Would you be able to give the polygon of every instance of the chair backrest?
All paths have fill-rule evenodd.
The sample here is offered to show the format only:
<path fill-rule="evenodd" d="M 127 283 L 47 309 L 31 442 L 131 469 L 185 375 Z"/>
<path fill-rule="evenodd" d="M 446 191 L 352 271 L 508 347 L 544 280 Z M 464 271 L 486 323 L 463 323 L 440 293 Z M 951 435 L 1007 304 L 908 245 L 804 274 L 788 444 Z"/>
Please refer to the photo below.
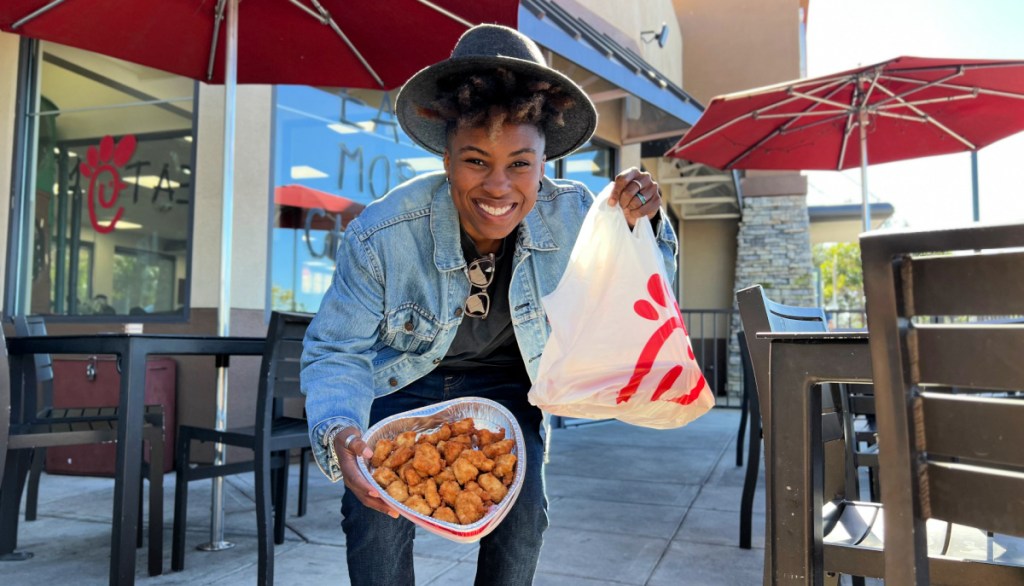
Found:
<path fill-rule="evenodd" d="M 823 332 L 828 330 L 828 321 L 822 308 L 809 308 L 785 305 L 768 299 L 760 285 L 755 285 L 738 291 L 736 295 L 742 324 L 751 361 L 761 409 L 762 424 L 766 434 L 770 428 L 770 399 L 769 394 L 770 344 L 768 340 L 757 338 L 757 332 Z"/>
<path fill-rule="evenodd" d="M 988 316 L 1024 315 L 1024 225 L 984 226 L 923 232 L 873 233 L 860 238 L 876 401 L 885 521 L 885 583 L 929 584 L 926 519 L 936 518 L 999 533 L 1024 537 L 1024 400 L 992 397 L 993 391 L 1018 391 L 1024 388 L 1024 323 L 985 323 Z M 937 323 L 936 316 L 957 323 Z"/>
<path fill-rule="evenodd" d="M 34 372 L 25 373 L 26 381 L 29 385 L 38 385 L 42 394 L 41 399 L 42 407 L 53 407 L 53 383 L 54 375 L 51 356 L 47 354 L 33 354 Z M 47 332 L 43 316 L 35 315 L 28 316 L 19 315 L 14 317 L 15 334 L 20 337 L 29 336 L 46 336 Z M 33 404 L 33 409 L 38 409 L 40 405 Z"/>
<path fill-rule="evenodd" d="M 271 418 L 281 416 L 283 399 L 303 397 L 300 386 L 300 362 L 304 336 L 313 314 L 272 311 L 267 336 L 267 340 L 262 360 L 257 410 L 257 427 L 261 421 L 268 426 Z"/>

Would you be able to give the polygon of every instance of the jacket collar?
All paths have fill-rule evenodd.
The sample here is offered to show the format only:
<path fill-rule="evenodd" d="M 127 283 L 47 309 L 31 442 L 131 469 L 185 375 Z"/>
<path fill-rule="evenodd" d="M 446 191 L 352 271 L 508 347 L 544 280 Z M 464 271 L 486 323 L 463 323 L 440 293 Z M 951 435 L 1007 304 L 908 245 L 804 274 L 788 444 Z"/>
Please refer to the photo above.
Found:
<path fill-rule="evenodd" d="M 451 196 L 448 182 L 442 180 L 434 192 L 431 204 L 430 219 L 430 227 L 434 242 L 434 262 L 439 271 L 448 271 L 464 267 L 466 263 L 461 246 L 458 214 Z M 546 222 L 543 211 L 548 208 L 548 200 L 541 196 L 558 187 L 545 177 L 541 193 L 535 206 L 520 225 L 517 247 L 536 250 L 557 250 L 558 247 Z"/>

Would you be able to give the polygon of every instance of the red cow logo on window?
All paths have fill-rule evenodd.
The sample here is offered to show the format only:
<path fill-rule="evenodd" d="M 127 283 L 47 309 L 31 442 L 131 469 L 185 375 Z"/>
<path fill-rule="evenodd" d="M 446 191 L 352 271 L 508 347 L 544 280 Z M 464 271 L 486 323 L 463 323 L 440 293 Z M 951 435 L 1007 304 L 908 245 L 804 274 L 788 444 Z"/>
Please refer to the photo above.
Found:
<path fill-rule="evenodd" d="M 86 160 L 81 163 L 79 168 L 82 175 L 90 179 L 88 190 L 88 210 L 92 226 L 98 233 L 110 233 L 124 214 L 124 208 L 119 206 L 107 224 L 101 224 L 97 217 L 96 204 L 105 209 L 112 209 L 116 204 L 121 191 L 127 186 L 121 179 L 120 169 L 132 158 L 138 143 L 133 135 L 126 135 L 116 144 L 112 136 L 108 135 L 102 138 L 98 147 L 89 147 Z"/>

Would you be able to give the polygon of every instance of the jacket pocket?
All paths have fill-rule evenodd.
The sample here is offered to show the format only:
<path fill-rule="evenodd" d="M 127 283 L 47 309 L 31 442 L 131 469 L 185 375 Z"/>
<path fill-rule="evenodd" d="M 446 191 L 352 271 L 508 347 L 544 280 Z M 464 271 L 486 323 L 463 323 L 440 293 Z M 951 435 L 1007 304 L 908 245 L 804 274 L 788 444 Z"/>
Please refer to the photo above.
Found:
<path fill-rule="evenodd" d="M 440 324 L 429 312 L 414 304 L 405 304 L 386 315 L 385 324 L 384 341 L 387 346 L 404 353 L 422 354 L 428 350 L 441 328 Z"/>

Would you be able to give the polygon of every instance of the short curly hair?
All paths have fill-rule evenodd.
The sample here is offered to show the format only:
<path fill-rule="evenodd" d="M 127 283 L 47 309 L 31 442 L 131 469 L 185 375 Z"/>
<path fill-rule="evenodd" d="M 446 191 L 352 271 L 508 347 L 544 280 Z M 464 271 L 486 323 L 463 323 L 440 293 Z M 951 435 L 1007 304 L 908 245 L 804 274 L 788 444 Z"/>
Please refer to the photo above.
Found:
<path fill-rule="evenodd" d="M 438 80 L 436 97 L 429 105 L 418 107 L 418 114 L 430 118 L 446 121 L 446 135 L 449 141 L 456 130 L 466 128 L 486 128 L 490 137 L 498 136 L 505 124 L 530 124 L 536 126 L 543 134 L 546 128 L 565 126 L 563 114 L 575 104 L 575 100 L 558 85 L 499 67 L 467 75 L 463 73 Z"/>

